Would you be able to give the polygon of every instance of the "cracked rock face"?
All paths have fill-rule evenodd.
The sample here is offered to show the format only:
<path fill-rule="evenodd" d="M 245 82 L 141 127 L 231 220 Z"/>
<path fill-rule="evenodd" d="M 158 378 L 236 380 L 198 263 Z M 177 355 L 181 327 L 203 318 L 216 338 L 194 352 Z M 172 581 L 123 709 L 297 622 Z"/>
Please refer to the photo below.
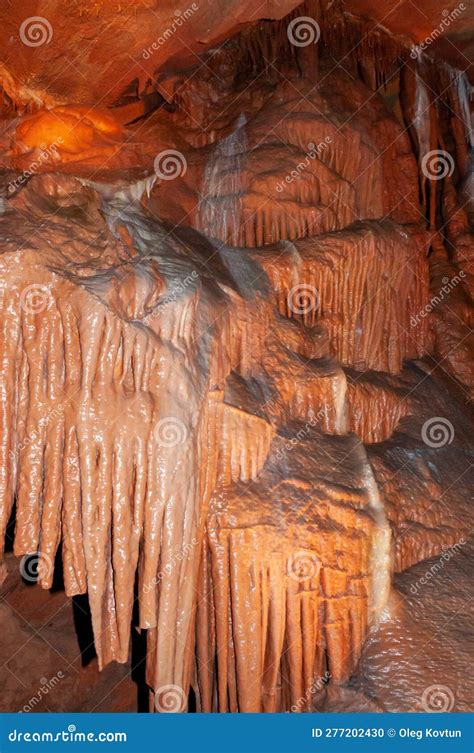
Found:
<path fill-rule="evenodd" d="M 453 617 L 465 606 L 472 496 L 472 212 L 472 135 L 468 77 L 439 59 L 411 55 L 403 40 L 345 13 L 339 3 L 237 3 L 230 0 L 174 13 L 174 5 L 134 2 L 126 12 L 80 1 L 64 20 L 51 2 L 34 10 L 45 15 L 45 41 L 14 57 L 11 41 L 28 9 L 11 11 L 3 27 L 10 53 L 0 71 L 3 110 L 0 125 L 0 536 L 6 543 L 1 624 L 12 625 L 25 608 L 11 550 L 21 560 L 20 575 L 49 593 L 61 573 L 65 597 L 87 606 L 98 665 L 116 683 L 112 662 L 137 664 L 137 634 L 146 646 L 142 682 L 156 711 L 249 712 L 332 710 L 423 711 L 433 685 L 447 686 L 449 710 L 468 711 L 469 683 L 441 639 L 443 609 Z M 85 709 L 84 693 L 74 697 L 70 676 L 59 707 L 50 693 L 47 708 Z M 456 622 L 455 653 L 466 657 L 470 638 L 468 620 Z M 79 41 L 88 48 L 75 65 L 59 65 L 66 46 Z M 29 702 L 10 676 L 5 711 Z M 130 686 L 120 702 L 102 679 L 110 709 L 129 710 Z M 72 624 L 64 620 L 59 655 L 71 655 Z M 4 661 L 28 644 L 28 631 L 19 628 Z M 54 669 L 52 652 L 36 664 L 41 675 Z M 68 662 L 86 689 L 93 674 Z M 163 27 L 172 30 L 162 42 L 153 39 Z M 455 604 L 451 603 L 447 580 L 455 582 Z M 436 650 L 423 650 L 436 635 Z"/>

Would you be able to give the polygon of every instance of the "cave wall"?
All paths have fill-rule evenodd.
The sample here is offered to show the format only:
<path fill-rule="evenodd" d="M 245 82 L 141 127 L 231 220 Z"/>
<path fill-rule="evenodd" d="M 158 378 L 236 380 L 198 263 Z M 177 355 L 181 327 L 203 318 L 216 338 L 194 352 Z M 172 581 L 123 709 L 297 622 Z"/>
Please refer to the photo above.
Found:
<path fill-rule="evenodd" d="M 316 677 L 332 688 L 343 687 L 356 671 L 367 639 L 390 607 L 392 575 L 441 552 L 468 534 L 473 425 L 466 405 L 472 391 L 472 198 L 469 187 L 472 141 L 468 89 L 464 74 L 440 61 L 413 55 L 402 42 L 369 22 L 345 15 L 338 4 L 264 4 L 260 22 L 246 4 L 227 3 L 222 23 L 197 13 L 138 75 L 117 55 L 91 84 L 98 49 L 85 59 L 81 77 L 72 71 L 50 84 L 57 57 L 7 59 L 3 73 L 1 297 L 1 442 L 0 506 L 2 538 L 14 519 L 14 555 L 36 557 L 38 585 L 50 590 L 59 553 L 67 597 L 88 594 L 99 666 L 128 661 L 131 623 L 147 633 L 147 678 L 153 711 L 186 710 L 191 687 L 200 711 L 300 711 L 314 708 Z M 151 7 L 138 13 L 127 35 L 117 32 L 117 17 L 97 10 L 98 37 L 115 34 L 110 49 L 121 53 L 132 37 L 147 47 Z M 303 15 L 317 21 L 296 44 L 290 32 Z M 52 15 L 54 53 L 60 55 L 63 36 Z M 185 55 L 174 51 L 185 40 L 194 39 Z"/>

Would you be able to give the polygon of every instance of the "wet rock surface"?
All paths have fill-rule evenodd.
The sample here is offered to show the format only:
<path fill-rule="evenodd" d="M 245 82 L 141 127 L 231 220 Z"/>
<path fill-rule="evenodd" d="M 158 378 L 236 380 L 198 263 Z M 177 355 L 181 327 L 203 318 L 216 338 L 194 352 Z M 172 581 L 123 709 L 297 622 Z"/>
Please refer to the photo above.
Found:
<path fill-rule="evenodd" d="M 403 40 L 344 12 L 340 3 L 265 3 L 257 11 L 247 3 L 227 2 L 220 17 L 207 6 L 174 23 L 171 9 L 132 4 L 127 35 L 120 14 L 81 2 L 67 22 L 77 21 L 72 37 L 51 16 L 52 40 L 33 58 L 32 48 L 1 66 L 0 181 L 0 534 L 7 541 L 1 608 L 5 711 L 33 704 L 36 710 L 145 710 L 175 711 L 420 711 L 434 703 L 450 711 L 468 711 L 473 690 L 464 670 L 473 646 L 468 618 L 473 467 L 472 410 L 472 135 L 468 77 L 439 59 L 412 55 Z M 108 49 L 109 66 L 101 67 L 96 40 L 76 73 L 71 66 L 51 81 L 65 42 L 92 34 Z M 154 18 L 176 27 L 136 71 L 135 48 L 153 44 Z M 303 14 L 313 38 L 301 45 L 293 35 Z M 19 25 L 15 10 L 3 31 Z"/>
<path fill-rule="evenodd" d="M 379 628 L 369 635 L 364 647 L 358 670 L 348 689 L 331 689 L 323 707 L 326 711 L 353 711 L 424 712 L 432 713 L 472 711 L 473 679 L 466 669 L 474 646 L 473 617 L 469 594 L 472 577 L 472 539 L 461 538 L 454 546 L 444 548 L 441 554 L 417 564 L 396 577 L 392 594 Z"/>

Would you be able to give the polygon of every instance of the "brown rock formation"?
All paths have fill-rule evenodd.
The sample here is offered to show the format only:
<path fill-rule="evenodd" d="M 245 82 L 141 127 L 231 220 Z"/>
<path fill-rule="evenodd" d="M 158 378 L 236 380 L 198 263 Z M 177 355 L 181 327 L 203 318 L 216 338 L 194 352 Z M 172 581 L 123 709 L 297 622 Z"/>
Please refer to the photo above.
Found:
<path fill-rule="evenodd" d="M 35 557 L 39 586 L 50 590 L 61 559 L 66 598 L 87 594 L 99 667 L 129 661 L 132 624 L 147 637 L 146 676 L 153 709 L 186 711 L 192 689 L 198 711 L 307 711 L 315 707 L 417 710 L 415 700 L 380 694 L 383 662 L 394 666 L 404 651 L 397 647 L 411 613 L 424 608 L 437 620 L 436 593 L 404 599 L 405 586 L 447 548 L 468 540 L 472 479 L 472 417 L 467 403 L 472 392 L 472 134 L 467 77 L 439 60 L 412 54 L 400 39 L 346 14 L 340 3 L 239 3 L 228 1 L 175 13 L 170 4 L 132 3 L 127 13 L 80 1 L 63 24 L 53 2 L 1 13 L 8 57 L 0 69 L 2 91 L 0 236 L 0 539 L 14 529 L 13 554 L 22 558 L 22 575 Z M 419 669 L 428 684 L 447 671 L 463 711 L 468 693 L 448 655 Z M 1 620 L 10 626 L 22 608 L 20 587 L 9 574 Z M 58 66 L 66 45 L 76 47 L 79 39 L 87 48 L 74 65 Z M 420 617 L 420 636 L 412 636 L 407 655 L 418 652 L 429 625 Z M 14 56 L 10 38 L 35 32 L 47 37 L 21 39 L 23 54 Z M 38 674 L 52 671 L 55 657 L 48 655 Z M 25 700 L 12 685 L 11 709 Z M 452 571 L 463 599 L 459 564 Z M 294 36 L 304 15 L 306 37 Z M 156 40 L 158 27 L 170 30 L 164 41 Z M 415 27 L 412 36 L 419 44 L 424 27 Z M 27 30 L 28 12 L 41 17 Z M 446 598 L 446 583 L 439 581 L 440 599 Z M 358 4 L 370 17 L 373 3 Z"/>
<path fill-rule="evenodd" d="M 320 698 L 320 708 L 327 711 L 454 712 L 467 712 L 472 710 L 472 681 L 464 669 L 470 658 L 473 640 L 471 615 L 465 611 L 466 595 L 472 575 L 472 539 L 461 538 L 453 545 L 445 548 L 437 556 L 419 563 L 395 578 L 393 591 L 386 612 L 378 630 L 373 632 L 366 644 L 357 672 L 350 689 L 328 686 L 326 697 Z"/>

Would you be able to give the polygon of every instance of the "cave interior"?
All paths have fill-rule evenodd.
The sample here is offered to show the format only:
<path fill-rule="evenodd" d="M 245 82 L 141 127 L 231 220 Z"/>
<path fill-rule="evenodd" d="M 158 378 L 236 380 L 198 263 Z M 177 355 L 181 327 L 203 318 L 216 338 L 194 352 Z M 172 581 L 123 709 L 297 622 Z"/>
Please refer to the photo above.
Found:
<path fill-rule="evenodd" d="M 0 9 L 0 531 L 4 554 L 0 570 L 2 711 L 295 712 L 473 711 L 473 617 L 472 612 L 473 392 L 474 190 L 473 115 L 474 6 L 471 0 L 448 9 L 440 0 L 349 0 L 267 1 L 219 0 L 177 8 L 170 0 L 113 3 L 79 0 L 64 5 L 56 0 L 15 0 Z"/>

